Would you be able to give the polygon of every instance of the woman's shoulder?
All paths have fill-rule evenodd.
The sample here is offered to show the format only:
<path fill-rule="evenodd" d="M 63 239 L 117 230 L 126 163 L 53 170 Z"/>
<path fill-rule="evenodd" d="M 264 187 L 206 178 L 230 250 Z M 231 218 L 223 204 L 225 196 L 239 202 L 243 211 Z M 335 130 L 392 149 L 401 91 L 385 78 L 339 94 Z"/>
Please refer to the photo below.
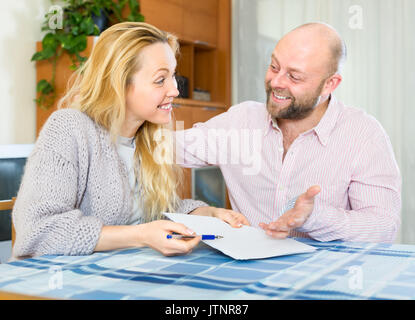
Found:
<path fill-rule="evenodd" d="M 74 109 L 67 108 L 63 109 L 60 109 L 52 113 L 44 125 L 40 133 L 36 144 L 39 149 L 46 150 L 52 150 L 64 154 L 72 154 L 76 148 L 77 151 L 80 147 L 95 143 L 102 138 L 102 129 L 86 114 L 81 111 Z"/>
<path fill-rule="evenodd" d="M 90 124 L 94 124 L 94 121 L 87 115 L 83 112 L 76 109 L 66 108 L 64 109 L 60 109 L 52 113 L 49 117 L 45 124 L 45 127 L 52 126 L 60 128 L 69 128 L 73 129 L 74 126 L 78 127 L 78 126 L 83 124 L 86 125 Z"/>
<path fill-rule="evenodd" d="M 52 113 L 47 120 L 44 125 L 40 133 L 39 137 L 45 136 L 66 136 L 87 135 L 91 135 L 94 131 L 98 131 L 98 126 L 88 115 L 83 112 L 79 110 L 68 108 L 60 109 Z"/>

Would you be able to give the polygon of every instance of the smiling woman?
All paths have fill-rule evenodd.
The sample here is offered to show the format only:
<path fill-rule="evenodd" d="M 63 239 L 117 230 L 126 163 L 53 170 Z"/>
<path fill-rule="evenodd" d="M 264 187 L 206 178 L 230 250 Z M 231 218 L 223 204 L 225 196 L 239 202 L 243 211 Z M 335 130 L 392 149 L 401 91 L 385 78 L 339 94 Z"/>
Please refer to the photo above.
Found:
<path fill-rule="evenodd" d="M 170 122 L 171 100 L 178 95 L 175 73 L 178 42 L 174 36 L 145 23 L 121 23 L 111 27 L 102 33 L 86 63 L 75 73 L 69 90 L 59 103 L 59 108 L 66 107 L 52 114 L 42 129 L 32 154 L 28 159 L 25 172 L 13 212 L 16 234 L 16 242 L 12 252 L 15 258 L 48 254 L 78 255 L 119 248 L 148 246 L 166 255 L 189 253 L 199 241 L 199 237 L 189 240 L 168 240 L 167 235 L 173 232 L 184 234 L 193 233 L 183 225 L 168 221 L 160 220 L 162 212 L 168 211 L 216 216 L 232 224 L 247 223 L 243 216 L 228 210 L 213 208 L 200 201 L 178 199 L 177 189 L 180 184 L 180 170 L 175 164 L 156 160 L 155 152 L 158 147 L 157 133 Z M 168 154 L 173 144 L 164 143 Z"/>

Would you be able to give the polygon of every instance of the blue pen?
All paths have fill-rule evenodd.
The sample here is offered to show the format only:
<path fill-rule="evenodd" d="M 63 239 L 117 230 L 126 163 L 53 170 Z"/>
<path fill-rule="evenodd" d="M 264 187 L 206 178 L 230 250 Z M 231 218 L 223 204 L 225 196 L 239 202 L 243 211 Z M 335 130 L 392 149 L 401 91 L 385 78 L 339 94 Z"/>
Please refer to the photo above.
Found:
<path fill-rule="evenodd" d="M 169 234 L 168 236 L 167 234 L 167 239 L 190 239 L 200 236 L 198 235 L 187 235 L 173 234 Z M 201 235 L 203 241 L 204 240 L 212 240 L 219 239 L 223 238 L 223 236 L 217 235 Z"/>

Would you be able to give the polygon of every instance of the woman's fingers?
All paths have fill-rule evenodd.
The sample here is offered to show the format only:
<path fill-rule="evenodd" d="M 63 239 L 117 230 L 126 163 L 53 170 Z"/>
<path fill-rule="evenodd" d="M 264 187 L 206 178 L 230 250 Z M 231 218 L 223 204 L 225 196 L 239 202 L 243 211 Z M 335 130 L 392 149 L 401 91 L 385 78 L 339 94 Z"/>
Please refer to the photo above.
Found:
<path fill-rule="evenodd" d="M 201 239 L 201 238 L 202 237 L 198 236 L 197 237 L 190 239 L 169 239 L 169 245 L 163 253 L 162 251 L 163 254 L 168 256 L 170 255 L 185 254 L 189 254 L 195 246 L 197 246 Z"/>
<path fill-rule="evenodd" d="M 194 235 L 195 233 L 195 232 L 187 227 L 183 224 L 171 221 L 162 221 L 165 222 L 164 228 L 167 232 L 172 233 L 172 232 L 184 235 Z"/>
<path fill-rule="evenodd" d="M 215 211 L 214 216 L 226 222 L 232 226 L 232 227 L 236 227 L 238 228 L 243 226 L 241 225 L 249 225 L 249 223 L 246 217 L 240 213 L 236 212 L 235 211 L 221 208 L 217 208 Z"/>

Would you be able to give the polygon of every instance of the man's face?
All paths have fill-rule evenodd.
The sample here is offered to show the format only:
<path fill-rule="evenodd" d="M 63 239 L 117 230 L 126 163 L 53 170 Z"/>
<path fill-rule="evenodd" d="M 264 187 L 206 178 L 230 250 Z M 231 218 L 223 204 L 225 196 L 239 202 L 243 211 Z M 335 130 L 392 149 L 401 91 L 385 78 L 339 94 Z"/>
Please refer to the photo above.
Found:
<path fill-rule="evenodd" d="M 327 53 L 315 46 L 302 46 L 293 39 L 284 39 L 279 42 L 273 52 L 270 65 L 265 76 L 265 84 L 267 99 L 267 110 L 274 119 L 290 119 L 294 120 L 303 119 L 310 115 L 315 108 L 320 102 L 320 98 L 324 94 L 323 90 L 327 79 L 327 66 L 322 61 L 327 61 Z"/>

